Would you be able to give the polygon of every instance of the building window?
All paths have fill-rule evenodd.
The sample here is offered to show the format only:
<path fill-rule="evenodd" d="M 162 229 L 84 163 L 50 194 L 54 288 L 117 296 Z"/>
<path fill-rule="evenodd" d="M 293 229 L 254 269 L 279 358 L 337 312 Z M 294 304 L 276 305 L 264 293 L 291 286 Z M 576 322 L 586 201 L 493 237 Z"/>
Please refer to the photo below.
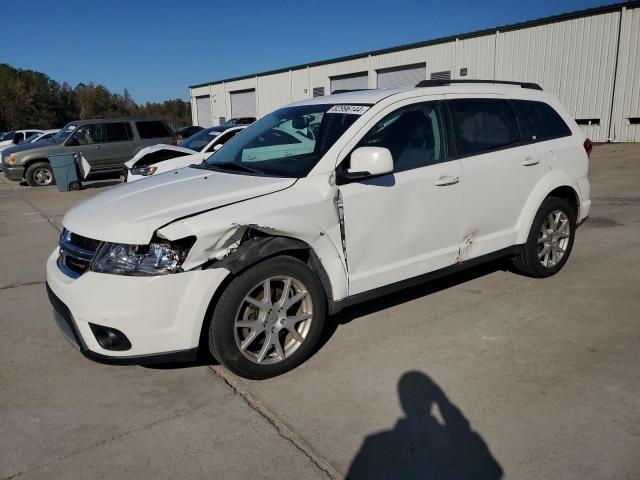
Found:
<path fill-rule="evenodd" d="M 600 119 L 596 118 L 586 118 L 584 119 L 577 119 L 575 120 L 578 125 L 585 126 L 595 126 L 600 125 Z"/>
<path fill-rule="evenodd" d="M 314 89 L 313 87 L 312 95 L 313 97 L 324 96 L 324 87 L 315 87 Z"/>

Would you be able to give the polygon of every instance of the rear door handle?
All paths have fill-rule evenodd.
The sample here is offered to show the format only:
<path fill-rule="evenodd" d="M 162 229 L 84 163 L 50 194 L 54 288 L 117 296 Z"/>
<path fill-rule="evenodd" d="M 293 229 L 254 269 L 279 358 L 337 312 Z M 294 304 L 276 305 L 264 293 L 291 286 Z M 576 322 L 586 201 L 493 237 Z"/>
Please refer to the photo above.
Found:
<path fill-rule="evenodd" d="M 439 186 L 446 186 L 456 184 L 459 182 L 459 177 L 455 176 L 442 176 L 434 182 L 434 185 Z"/>
<path fill-rule="evenodd" d="M 523 166 L 531 166 L 538 165 L 540 162 L 540 160 L 535 158 L 529 157 L 527 157 L 522 163 Z"/>

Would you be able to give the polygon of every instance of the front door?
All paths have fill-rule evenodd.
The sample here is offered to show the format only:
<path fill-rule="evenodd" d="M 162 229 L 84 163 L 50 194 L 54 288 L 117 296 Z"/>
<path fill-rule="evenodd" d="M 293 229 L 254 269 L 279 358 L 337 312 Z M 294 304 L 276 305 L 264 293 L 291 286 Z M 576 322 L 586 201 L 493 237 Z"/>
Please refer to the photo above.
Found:
<path fill-rule="evenodd" d="M 417 103 L 407 102 L 391 111 L 381 113 L 377 122 L 356 146 L 375 146 L 390 149 L 394 162 L 394 174 L 339 185 L 342 202 L 347 263 L 349 278 L 349 294 L 353 295 L 445 267 L 456 262 L 461 231 L 458 220 L 461 190 L 460 186 L 462 171 L 459 161 L 448 159 L 440 102 L 433 101 Z M 346 168 L 347 157 L 338 169 Z"/>
<path fill-rule="evenodd" d="M 89 124 L 79 126 L 73 133 L 65 143 L 70 152 L 82 152 L 82 154 L 88 161 L 92 168 L 100 169 L 104 164 L 105 152 L 105 145 L 104 141 L 105 135 L 103 124 Z"/>

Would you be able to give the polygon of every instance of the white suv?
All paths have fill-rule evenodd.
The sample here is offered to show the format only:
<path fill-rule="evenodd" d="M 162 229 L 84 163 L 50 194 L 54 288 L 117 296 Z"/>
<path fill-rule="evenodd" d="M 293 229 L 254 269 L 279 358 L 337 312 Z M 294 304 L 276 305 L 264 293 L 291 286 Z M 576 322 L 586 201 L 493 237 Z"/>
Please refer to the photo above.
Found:
<path fill-rule="evenodd" d="M 88 358 L 105 363 L 145 363 L 194 359 L 198 348 L 209 349 L 213 356 L 233 372 L 249 378 L 267 378 L 292 369 L 308 358 L 320 336 L 326 316 L 350 305 L 499 256 L 512 256 L 517 271 L 540 278 L 558 273 L 570 256 L 576 227 L 589 214 L 588 158 L 592 145 L 556 98 L 531 84 L 493 85 L 486 82 L 449 86 L 427 80 L 415 88 L 357 91 L 313 98 L 277 110 L 246 128 L 203 164 L 157 175 L 133 184 L 125 184 L 87 200 L 66 213 L 60 242 L 47 263 L 48 291 L 58 323 L 69 340 Z"/>

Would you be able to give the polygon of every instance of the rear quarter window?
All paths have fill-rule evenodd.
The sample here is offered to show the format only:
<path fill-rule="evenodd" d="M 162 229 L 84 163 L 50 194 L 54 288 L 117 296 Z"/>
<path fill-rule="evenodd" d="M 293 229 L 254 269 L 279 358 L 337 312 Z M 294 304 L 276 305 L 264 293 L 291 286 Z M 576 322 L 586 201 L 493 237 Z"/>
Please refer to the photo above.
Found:
<path fill-rule="evenodd" d="M 167 126 L 161 121 L 138 121 L 135 122 L 139 135 L 141 139 L 158 138 L 167 137 L 171 137 L 172 135 Z"/>
<path fill-rule="evenodd" d="M 549 105 L 543 102 L 523 100 L 511 100 L 512 104 L 517 114 L 523 141 L 528 142 L 532 142 L 541 141 L 569 136 L 573 133 L 558 113 Z"/>

